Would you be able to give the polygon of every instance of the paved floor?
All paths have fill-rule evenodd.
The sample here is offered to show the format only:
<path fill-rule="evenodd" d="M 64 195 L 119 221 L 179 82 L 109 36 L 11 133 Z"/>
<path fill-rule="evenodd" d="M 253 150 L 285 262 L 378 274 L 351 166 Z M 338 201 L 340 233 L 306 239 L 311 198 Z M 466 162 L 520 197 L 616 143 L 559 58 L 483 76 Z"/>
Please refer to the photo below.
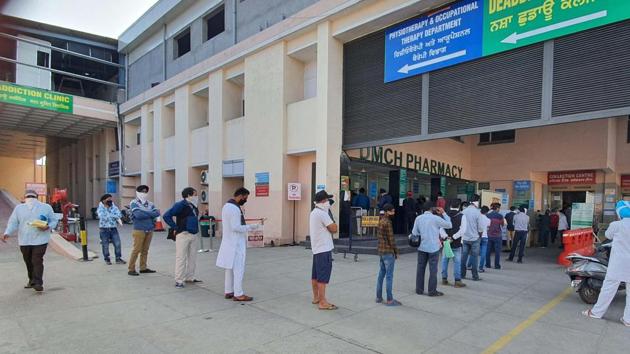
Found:
<path fill-rule="evenodd" d="M 374 287 L 379 258 L 361 255 L 358 264 L 337 254 L 328 294 L 331 301 L 341 308 L 337 311 L 319 311 L 310 302 L 310 251 L 296 246 L 248 250 L 245 291 L 256 298 L 253 303 L 242 305 L 223 299 L 223 272 L 214 266 L 216 253 L 198 254 L 197 275 L 205 283 L 180 290 L 173 287 L 174 245 L 162 232 L 154 238 L 148 263 L 159 273 L 134 277 L 127 276 L 125 266 L 106 266 L 101 260 L 85 263 L 70 261 L 50 251 L 46 256 L 45 293 L 39 294 L 21 288 L 25 281 L 25 271 L 14 240 L 9 246 L 0 244 L 0 353 L 206 353 L 210 352 L 283 353 L 337 352 L 350 353 L 378 352 L 387 353 L 479 353 L 507 334 L 568 287 L 568 279 L 560 268 L 551 262 L 553 250 L 531 251 L 524 264 L 505 263 L 503 270 L 484 273 L 482 282 L 468 282 L 468 288 L 439 287 L 446 295 L 441 298 L 414 295 L 416 255 L 403 255 L 396 265 L 394 295 L 405 305 L 395 309 L 374 303 Z M 567 298 L 509 342 L 501 351 L 505 353 L 627 353 L 630 346 L 630 330 L 617 322 L 622 312 L 624 294 L 620 293 L 605 320 L 593 320 L 582 317 L 578 312 L 586 307 L 572 292 Z M 127 225 L 123 231 L 123 254 L 126 259 L 130 250 L 130 231 Z M 96 233 L 90 224 L 90 249 L 98 250 Z"/>

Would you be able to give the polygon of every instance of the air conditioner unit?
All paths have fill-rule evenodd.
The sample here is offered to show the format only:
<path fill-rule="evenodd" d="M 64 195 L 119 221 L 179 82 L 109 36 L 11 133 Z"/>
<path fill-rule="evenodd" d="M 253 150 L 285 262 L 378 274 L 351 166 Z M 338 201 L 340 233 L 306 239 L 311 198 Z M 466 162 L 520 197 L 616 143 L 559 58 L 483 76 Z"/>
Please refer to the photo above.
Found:
<path fill-rule="evenodd" d="M 208 204 L 209 198 L 208 194 L 208 190 L 206 189 L 201 189 L 199 197 L 200 203 L 204 204 Z"/>
<path fill-rule="evenodd" d="M 208 185 L 208 171 L 206 170 L 202 170 L 200 176 L 201 181 L 201 185 Z"/>

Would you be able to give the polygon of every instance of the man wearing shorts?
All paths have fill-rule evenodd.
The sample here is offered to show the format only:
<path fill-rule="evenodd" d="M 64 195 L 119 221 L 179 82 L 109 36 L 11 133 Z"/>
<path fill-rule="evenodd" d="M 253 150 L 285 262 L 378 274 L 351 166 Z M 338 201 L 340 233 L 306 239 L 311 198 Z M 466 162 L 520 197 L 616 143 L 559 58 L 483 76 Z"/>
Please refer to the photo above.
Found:
<path fill-rule="evenodd" d="M 315 206 L 310 215 L 310 238 L 313 255 L 312 276 L 311 275 L 313 294 L 313 304 L 317 304 L 320 310 L 337 310 L 336 306 L 328 302 L 325 296 L 326 285 L 328 284 L 331 276 L 332 266 L 332 251 L 334 247 L 332 238 L 332 234 L 337 232 L 337 225 L 332 219 L 329 214 L 331 196 L 326 191 L 322 190 L 315 195 Z"/>

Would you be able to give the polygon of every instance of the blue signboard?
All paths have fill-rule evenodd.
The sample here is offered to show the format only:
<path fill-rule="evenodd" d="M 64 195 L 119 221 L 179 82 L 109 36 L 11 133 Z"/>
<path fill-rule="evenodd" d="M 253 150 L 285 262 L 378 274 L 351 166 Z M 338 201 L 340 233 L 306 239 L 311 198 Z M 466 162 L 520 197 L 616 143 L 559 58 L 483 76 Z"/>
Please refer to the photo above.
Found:
<path fill-rule="evenodd" d="M 377 183 L 376 181 L 371 181 L 369 185 L 369 194 L 370 198 L 376 198 L 378 194 L 378 190 Z"/>
<path fill-rule="evenodd" d="M 517 180 L 513 182 L 513 186 L 515 191 L 529 191 L 531 188 L 531 181 L 525 180 Z"/>
<path fill-rule="evenodd" d="M 269 184 L 269 174 L 270 173 L 266 172 L 255 173 L 255 184 Z"/>
<path fill-rule="evenodd" d="M 106 193 L 112 194 L 116 194 L 117 192 L 117 181 L 115 180 L 108 179 L 106 182 Z"/>
<path fill-rule="evenodd" d="M 464 0 L 418 18 L 407 21 L 386 31 L 385 36 L 385 83 L 397 80 L 468 61 L 480 58 L 482 53 L 483 12 L 484 0 Z"/>

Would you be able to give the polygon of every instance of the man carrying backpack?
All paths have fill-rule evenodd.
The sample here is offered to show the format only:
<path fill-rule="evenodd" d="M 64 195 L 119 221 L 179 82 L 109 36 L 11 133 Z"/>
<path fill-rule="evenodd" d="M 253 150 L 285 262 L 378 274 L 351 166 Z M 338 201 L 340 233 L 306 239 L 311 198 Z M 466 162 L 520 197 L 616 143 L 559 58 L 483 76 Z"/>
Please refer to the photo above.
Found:
<path fill-rule="evenodd" d="M 179 289 L 184 288 L 184 282 L 193 283 L 202 282 L 194 278 L 197 252 L 195 248 L 195 242 L 199 229 L 198 218 L 199 212 L 197 207 L 198 201 L 197 191 L 193 187 L 188 187 L 183 189 L 181 194 L 183 199 L 172 206 L 163 216 L 164 220 L 175 232 L 176 242 L 175 287 Z M 172 217 L 176 218 L 175 222 Z"/>

